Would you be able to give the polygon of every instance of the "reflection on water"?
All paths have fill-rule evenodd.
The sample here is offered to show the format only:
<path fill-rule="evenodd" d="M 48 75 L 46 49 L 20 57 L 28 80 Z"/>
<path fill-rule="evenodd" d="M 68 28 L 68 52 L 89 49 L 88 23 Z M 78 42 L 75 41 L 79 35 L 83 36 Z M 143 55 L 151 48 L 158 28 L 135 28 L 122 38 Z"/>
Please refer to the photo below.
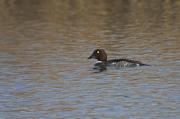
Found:
<path fill-rule="evenodd" d="M 179 13 L 180 9 L 180 4 L 179 0 L 158 0 L 149 2 L 136 0 L 132 1 L 128 0 L 116 0 L 112 1 L 98 0 L 85 1 L 79 0 L 68 0 L 64 1 L 52 0 L 0 0 L 0 115 L 1 119 L 38 118 L 48 119 L 53 118 L 92 118 L 96 119 L 103 118 L 117 118 L 128 119 L 137 118 L 150 119 L 154 118 L 169 119 L 178 119 L 180 111 L 180 97 L 179 93 L 180 89 L 180 33 L 180 17 Z M 117 70 L 109 70 L 99 73 L 93 73 L 92 69 L 94 61 L 88 61 L 87 58 L 95 48 L 103 48 L 107 50 L 110 58 L 114 57 L 129 58 L 139 60 L 152 65 L 151 67 L 128 68 Z"/>

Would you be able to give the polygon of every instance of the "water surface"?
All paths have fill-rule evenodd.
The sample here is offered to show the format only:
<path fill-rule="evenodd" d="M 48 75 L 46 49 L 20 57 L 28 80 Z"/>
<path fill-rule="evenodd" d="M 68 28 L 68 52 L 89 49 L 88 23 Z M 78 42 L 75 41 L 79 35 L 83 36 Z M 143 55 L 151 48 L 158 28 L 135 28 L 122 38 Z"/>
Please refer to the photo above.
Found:
<path fill-rule="evenodd" d="M 89 1 L 75 0 L 57 1 L 59 0 L 0 0 L 0 118 L 5 119 L 72 119 L 76 118 L 99 119 L 105 118 L 120 119 L 180 119 L 180 19 L 180 0 L 158 0 L 149 2 L 145 1 L 115 0 L 111 1 L 105 0 L 93 0 Z M 123 68 L 118 70 L 110 69 L 100 73 L 94 73 L 93 69 L 94 60 L 86 60 L 95 48 L 104 48 L 108 54 L 108 58 L 127 58 L 139 60 L 152 66 L 147 67 Z"/>

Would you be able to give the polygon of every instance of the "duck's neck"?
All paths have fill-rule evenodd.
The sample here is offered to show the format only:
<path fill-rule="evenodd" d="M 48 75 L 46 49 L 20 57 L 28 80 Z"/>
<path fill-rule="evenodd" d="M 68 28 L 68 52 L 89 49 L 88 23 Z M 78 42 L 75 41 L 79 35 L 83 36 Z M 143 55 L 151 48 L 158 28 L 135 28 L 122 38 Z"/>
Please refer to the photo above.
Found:
<path fill-rule="evenodd" d="M 102 62 L 106 63 L 108 61 L 106 60 L 98 60 L 98 62 Z"/>

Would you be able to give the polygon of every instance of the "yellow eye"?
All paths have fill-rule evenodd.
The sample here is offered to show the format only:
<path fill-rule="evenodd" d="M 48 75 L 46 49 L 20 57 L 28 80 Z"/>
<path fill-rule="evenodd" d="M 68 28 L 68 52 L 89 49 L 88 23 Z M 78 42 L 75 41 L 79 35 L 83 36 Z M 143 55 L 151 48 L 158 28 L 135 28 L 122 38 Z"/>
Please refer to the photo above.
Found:
<path fill-rule="evenodd" d="M 100 52 L 98 49 L 97 53 L 99 54 Z"/>

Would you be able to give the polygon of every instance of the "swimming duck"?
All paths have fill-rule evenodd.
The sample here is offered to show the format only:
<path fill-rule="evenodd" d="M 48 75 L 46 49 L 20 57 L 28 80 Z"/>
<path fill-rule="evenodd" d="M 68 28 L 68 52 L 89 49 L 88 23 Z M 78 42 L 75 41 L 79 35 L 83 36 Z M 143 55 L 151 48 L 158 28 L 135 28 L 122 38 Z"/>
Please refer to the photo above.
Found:
<path fill-rule="evenodd" d="M 147 64 L 145 64 L 139 61 L 138 61 L 127 59 L 122 58 L 124 59 L 115 59 L 107 60 L 107 55 L 104 49 L 97 49 L 95 50 L 94 50 L 92 54 L 87 58 L 90 59 L 95 59 L 99 60 L 95 63 L 95 67 L 99 67 L 99 68 L 104 70 L 104 68 L 105 70 L 107 66 L 113 66 L 117 68 L 118 67 L 129 67 L 144 66 L 150 66 Z"/>

